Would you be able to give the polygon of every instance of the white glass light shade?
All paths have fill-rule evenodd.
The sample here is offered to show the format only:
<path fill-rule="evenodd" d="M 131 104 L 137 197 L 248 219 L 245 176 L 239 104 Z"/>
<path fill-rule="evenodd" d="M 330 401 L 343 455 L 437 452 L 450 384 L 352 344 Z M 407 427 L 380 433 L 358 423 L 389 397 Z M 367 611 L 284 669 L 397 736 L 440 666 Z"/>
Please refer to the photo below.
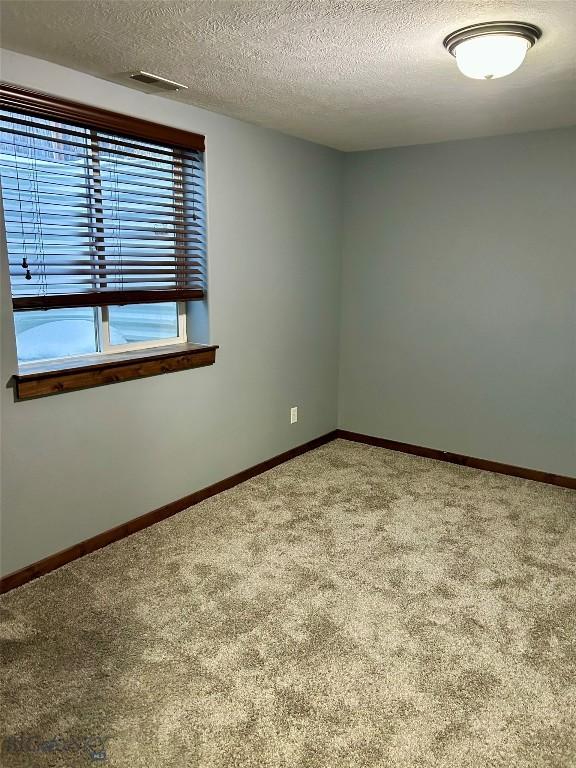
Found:
<path fill-rule="evenodd" d="M 462 73 L 468 77 L 476 79 L 496 79 L 510 74 L 520 67 L 531 44 L 526 39 L 518 35 L 504 34 L 489 34 L 466 39 L 456 45 L 454 52 L 458 67 Z"/>

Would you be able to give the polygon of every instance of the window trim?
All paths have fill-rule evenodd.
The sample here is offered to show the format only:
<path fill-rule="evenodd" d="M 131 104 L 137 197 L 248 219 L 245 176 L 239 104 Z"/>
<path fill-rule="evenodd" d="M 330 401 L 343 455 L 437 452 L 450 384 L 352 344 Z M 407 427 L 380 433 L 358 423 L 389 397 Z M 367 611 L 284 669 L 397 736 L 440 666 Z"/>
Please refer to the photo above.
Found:
<path fill-rule="evenodd" d="M 204 135 L 126 115 L 49 95 L 0 81 L 0 105 L 7 108 L 12 107 L 33 112 L 49 119 L 64 120 L 85 127 L 90 127 L 140 139 L 163 142 L 185 149 L 205 150 L 205 139 Z"/>
<path fill-rule="evenodd" d="M 218 346 L 186 343 L 169 346 L 159 349 L 138 350 L 95 356 L 86 355 L 81 357 L 68 359 L 66 367 L 45 362 L 26 364 L 26 370 L 22 366 L 13 379 L 16 400 L 21 401 L 72 391 L 91 388 L 98 386 L 213 365 Z"/>
<path fill-rule="evenodd" d="M 101 307 L 98 313 L 98 328 L 100 347 L 99 354 L 112 354 L 130 351 L 158 348 L 178 344 L 185 344 L 187 341 L 187 319 L 186 306 L 185 302 L 177 302 L 176 306 L 178 329 L 178 336 L 137 342 L 128 342 L 124 344 L 112 344 L 110 341 L 109 306 Z"/>

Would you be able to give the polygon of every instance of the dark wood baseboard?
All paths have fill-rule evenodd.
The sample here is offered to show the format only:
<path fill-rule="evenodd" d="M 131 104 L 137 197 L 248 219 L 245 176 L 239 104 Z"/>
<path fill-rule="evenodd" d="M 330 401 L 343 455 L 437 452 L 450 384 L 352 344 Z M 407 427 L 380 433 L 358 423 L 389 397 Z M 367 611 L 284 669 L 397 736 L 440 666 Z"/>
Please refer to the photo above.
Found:
<path fill-rule="evenodd" d="M 209 486 L 101 533 L 6 576 L 0 580 L 0 595 L 48 573 L 72 561 L 146 528 L 221 492 L 231 488 L 281 464 L 331 441 L 336 438 L 336 430 L 282 453 Z"/>
<path fill-rule="evenodd" d="M 363 443 L 392 450 L 451 463 L 459 465 L 522 478 L 550 484 L 576 490 L 576 477 L 563 476 L 543 471 L 525 468 L 489 460 L 476 458 L 387 439 L 339 429 L 335 431 L 337 438 Z"/>
<path fill-rule="evenodd" d="M 0 595 L 48 573 L 72 561 L 159 522 L 200 502 L 294 458 L 338 438 L 358 442 L 455 464 L 555 485 L 576 490 L 576 478 L 506 464 L 424 447 L 349 431 L 337 429 L 242 471 L 214 484 L 92 537 L 0 579 Z"/>

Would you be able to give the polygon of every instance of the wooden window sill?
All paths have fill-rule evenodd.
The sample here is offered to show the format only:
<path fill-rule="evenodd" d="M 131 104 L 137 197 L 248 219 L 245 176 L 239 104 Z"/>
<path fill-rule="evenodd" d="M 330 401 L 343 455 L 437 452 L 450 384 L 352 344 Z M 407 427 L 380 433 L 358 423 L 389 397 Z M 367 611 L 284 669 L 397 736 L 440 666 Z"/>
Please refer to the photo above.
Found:
<path fill-rule="evenodd" d="M 210 346 L 187 343 L 120 353 L 92 355 L 47 363 L 29 364 L 22 366 L 14 377 L 16 399 L 23 400 L 130 380 L 206 366 L 214 364 L 217 345 Z"/>

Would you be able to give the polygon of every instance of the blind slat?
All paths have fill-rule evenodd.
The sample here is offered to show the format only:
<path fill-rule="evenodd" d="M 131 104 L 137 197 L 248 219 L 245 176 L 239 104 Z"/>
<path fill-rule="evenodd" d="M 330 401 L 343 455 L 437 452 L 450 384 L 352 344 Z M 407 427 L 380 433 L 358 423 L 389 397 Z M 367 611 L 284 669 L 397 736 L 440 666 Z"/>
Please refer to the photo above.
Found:
<path fill-rule="evenodd" d="M 127 267 L 142 266 L 158 266 L 162 267 L 167 265 L 172 266 L 177 265 L 181 267 L 186 266 L 191 266 L 200 268 L 204 266 L 201 260 L 193 261 L 186 259 L 175 259 L 168 262 L 164 260 L 159 260 L 155 261 L 149 260 L 142 260 L 130 258 L 122 258 L 122 265 Z M 72 261 L 67 260 L 61 261 L 51 261 L 48 265 L 29 259 L 30 264 L 37 266 L 62 267 L 68 267 L 73 268 L 86 265 L 99 265 L 102 263 L 95 258 L 89 257 L 85 259 L 79 259 L 77 258 Z M 14 269 L 14 274 L 19 274 L 15 266 L 20 267 L 20 262 L 11 262 L 10 267 Z"/>
<path fill-rule="evenodd" d="M 73 275 L 68 275 L 66 280 L 59 279 L 54 281 L 54 286 L 60 288 L 67 286 L 77 287 L 78 286 L 87 286 L 95 290 L 98 282 L 114 286 L 119 285 L 129 284 L 133 287 L 139 286 L 143 288 L 148 284 L 162 283 L 166 288 L 187 284 L 199 284 L 201 280 L 189 280 L 183 281 L 176 278 L 170 279 L 165 276 L 144 277 L 140 276 L 136 277 L 123 277 L 113 276 L 108 279 L 99 275 L 96 279 L 92 278 L 87 279 L 79 278 L 75 280 Z M 17 293 L 17 295 L 29 295 L 26 293 Z"/>
<path fill-rule="evenodd" d="M 171 195 L 163 195 L 154 196 L 148 193 L 142 193 L 146 199 L 139 199 L 139 193 L 135 191 L 128 194 L 121 191 L 113 191 L 104 187 L 97 188 L 88 183 L 82 190 L 75 193 L 69 193 L 57 191 L 49 191 L 8 187 L 4 187 L 4 200 L 13 201 L 20 204 L 24 197 L 28 197 L 31 204 L 37 204 L 47 197 L 46 204 L 67 205 L 67 199 L 78 201 L 85 199 L 92 201 L 97 196 L 101 196 L 99 207 L 105 206 L 117 208 L 120 212 L 125 204 L 151 207 L 155 209 L 160 209 L 161 214 L 165 208 L 175 212 L 186 210 L 186 202 L 172 199 L 170 203 L 163 201 Z M 63 200 L 51 201 L 54 196 Z"/>
<path fill-rule="evenodd" d="M 125 264 L 120 260 L 113 263 L 103 264 L 102 268 L 90 263 L 60 267 L 53 265 L 42 265 L 37 267 L 29 280 L 25 277 L 25 270 L 18 269 L 16 265 L 11 265 L 10 270 L 11 277 L 23 285 L 31 281 L 43 280 L 46 276 L 51 274 L 55 277 L 65 277 L 77 270 L 89 272 L 98 271 L 100 275 L 108 273 L 120 275 L 125 273 L 134 276 L 141 275 L 143 279 L 162 275 L 163 279 L 171 279 L 180 280 L 180 276 L 188 271 L 195 274 L 204 274 L 203 266 L 195 266 L 189 263 L 176 265 L 170 264 L 165 264 L 150 268 Z"/>
<path fill-rule="evenodd" d="M 102 169 L 98 184 L 88 173 L 74 174 L 52 173 L 44 169 L 40 172 L 21 168 L 17 173 L 13 173 L 11 169 L 7 169 L 3 175 L 4 185 L 7 189 L 19 189 L 29 185 L 38 185 L 44 187 L 63 187 L 69 189 L 84 189 L 88 185 L 98 189 L 102 184 L 105 186 L 112 183 L 116 184 L 120 183 L 123 188 L 138 186 L 139 190 L 133 190 L 135 193 L 166 196 L 170 189 L 167 182 L 172 183 L 172 179 L 157 179 L 166 183 L 162 186 L 157 183 L 151 183 L 151 177 L 147 175 L 121 174 L 127 179 L 119 183 L 116 178 L 117 175 Z M 204 188 L 200 177 L 195 176 L 194 181 L 186 180 L 187 189 L 196 191 Z M 64 181 L 56 181 L 60 178 Z M 150 190 L 145 192 L 141 189 Z"/>
<path fill-rule="evenodd" d="M 24 201 L 24 205 L 28 204 L 29 211 L 20 211 L 23 204 L 22 199 L 13 201 L 20 207 L 7 205 L 11 198 L 4 196 L 5 204 L 5 208 L 13 215 L 29 215 L 41 218 L 45 215 L 58 215 L 60 207 L 69 212 L 73 211 L 75 216 L 82 215 L 91 215 L 93 211 L 85 205 L 80 203 L 76 205 L 61 203 L 56 201 L 36 203 L 32 197 Z M 120 211 L 123 217 L 126 214 L 137 214 L 141 217 L 147 217 L 148 215 L 159 216 L 164 216 L 174 219 L 174 214 L 167 210 L 155 208 L 151 211 L 144 210 L 141 208 L 122 207 Z M 193 221 L 198 219 L 200 214 L 186 208 L 182 208 L 177 211 L 178 219 L 182 216 Z"/>
<path fill-rule="evenodd" d="M 39 231 L 46 232 L 46 236 L 55 236 L 60 233 L 65 237 L 71 234 L 70 230 L 77 233 L 76 237 L 91 237 L 91 235 L 82 231 L 86 229 L 93 230 L 96 225 L 89 223 L 82 223 L 75 225 L 42 222 L 41 226 L 35 227 L 33 223 L 9 222 L 11 229 L 18 229 L 23 237 L 37 235 Z M 128 236 L 129 234 L 133 236 L 138 233 L 154 234 L 154 239 L 173 239 L 177 236 L 181 237 L 189 233 L 201 234 L 203 228 L 193 225 L 163 227 L 158 229 L 110 224 L 103 225 L 99 223 L 98 230 L 110 230 L 115 232 L 119 230 Z"/>
<path fill-rule="evenodd" d="M 166 252 L 170 253 L 203 252 L 205 247 L 199 240 L 196 245 L 192 245 L 192 239 L 188 238 L 186 244 L 178 247 L 146 243 L 141 245 L 134 243 L 125 249 L 116 243 L 112 242 L 113 238 L 109 238 L 110 245 L 107 247 L 97 242 L 93 243 L 91 247 L 85 243 L 50 243 L 33 241 L 29 243 L 23 241 L 17 249 L 12 249 L 11 254 L 17 257 L 31 253 L 37 253 L 39 257 L 55 255 L 60 255 L 64 258 L 73 254 L 62 252 L 67 248 L 82 253 L 88 252 L 92 253 L 99 248 L 111 256 L 118 254 L 119 256 L 133 254 L 144 256 L 148 252 L 160 256 Z M 8 258 L 12 260 L 10 253 Z"/>
<path fill-rule="evenodd" d="M 144 179 L 154 186 L 153 182 L 169 183 L 172 179 L 171 175 L 160 175 L 160 171 L 153 173 L 149 171 L 129 171 L 123 170 L 122 175 L 128 179 L 132 179 L 134 183 L 140 184 Z M 24 178 L 26 174 L 38 174 L 40 171 L 25 163 L 16 164 L 7 160 L 3 164 L 6 176 L 10 178 Z M 68 167 L 66 171 L 58 170 L 53 170 L 49 167 L 43 166 L 41 170 L 42 177 L 63 177 L 69 179 L 77 178 L 82 179 L 86 178 L 87 173 L 86 169 L 76 174 Z M 196 184 L 203 189 L 204 179 L 201 169 L 197 169 L 194 173 L 188 172 L 185 177 L 185 185 Z M 100 176 L 105 179 L 116 175 L 115 170 L 104 167 L 100 169 Z"/>
<path fill-rule="evenodd" d="M 184 287 L 166 289 L 145 287 L 136 289 L 114 290 L 108 291 L 104 290 L 78 293 L 52 294 L 45 296 L 31 296 L 13 297 L 13 306 L 15 311 L 25 311 L 41 309 L 55 309 L 77 307 L 90 307 L 110 305 L 119 305 L 174 301 L 184 301 L 201 300 L 204 296 L 204 289 L 196 286 Z"/>
<path fill-rule="evenodd" d="M 31 213 L 27 214 L 13 211 L 10 218 L 6 217 L 5 221 L 10 224 L 31 223 L 24 220 L 25 215 L 35 219 L 33 223 L 37 226 L 41 226 L 43 222 L 53 219 L 60 220 L 74 220 L 86 224 L 87 218 L 82 211 L 73 213 L 60 213 L 59 210 L 46 212 L 43 209 L 41 221 L 37 215 Z M 123 219 L 124 222 L 132 222 L 165 225 L 166 223 L 175 221 L 173 216 L 166 219 L 149 218 L 144 212 L 136 210 L 122 211 L 128 217 Z M 189 226 L 197 226 L 201 225 L 203 220 L 199 213 L 195 218 L 190 214 L 178 215 L 178 221 L 191 221 L 195 223 Z"/>

